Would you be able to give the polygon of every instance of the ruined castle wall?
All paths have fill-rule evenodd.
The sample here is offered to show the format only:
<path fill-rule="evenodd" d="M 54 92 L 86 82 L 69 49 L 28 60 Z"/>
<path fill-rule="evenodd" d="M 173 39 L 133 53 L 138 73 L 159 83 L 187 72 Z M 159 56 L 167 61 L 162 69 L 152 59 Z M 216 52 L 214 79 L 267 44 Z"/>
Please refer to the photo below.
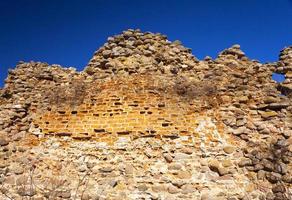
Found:
<path fill-rule="evenodd" d="M 149 76 L 135 76 L 131 78 L 123 78 L 98 84 L 96 83 L 93 88 L 101 88 L 95 95 L 89 95 L 85 97 L 83 103 L 77 106 L 70 107 L 70 106 L 61 107 L 57 105 L 52 105 L 48 111 L 38 113 L 34 120 L 34 126 L 38 127 L 45 136 L 69 136 L 75 139 L 86 140 L 106 141 L 112 143 L 116 141 L 119 136 L 127 136 L 133 139 L 141 137 L 158 137 L 175 138 L 184 136 L 186 142 L 192 142 L 192 137 L 199 137 L 199 133 L 195 130 L 198 126 L 198 118 L 200 114 L 195 108 L 201 106 L 199 102 L 195 103 L 189 99 L 186 101 L 181 100 L 183 97 L 179 95 L 172 90 L 167 92 L 161 92 L 158 87 L 153 84 L 154 79 L 159 77 L 153 77 Z M 212 134 L 205 136 L 208 143 L 213 136 Z"/>
<path fill-rule="evenodd" d="M 216 59 L 208 57 L 200 61 L 193 56 L 190 49 L 186 48 L 178 41 L 170 42 L 164 35 L 136 30 L 129 30 L 110 38 L 94 55 L 84 71 L 78 72 L 72 68 L 64 68 L 39 62 L 19 63 L 15 69 L 10 71 L 5 86 L 0 92 L 0 198 L 7 199 L 159 199 L 243 199 L 282 199 L 287 200 L 291 198 L 292 107 L 291 100 L 291 46 L 282 50 L 278 62 L 263 64 L 255 60 L 250 60 L 241 49 L 239 45 L 235 45 L 219 53 Z M 270 78 L 273 72 L 283 73 L 287 79 L 282 83 L 277 83 Z"/>

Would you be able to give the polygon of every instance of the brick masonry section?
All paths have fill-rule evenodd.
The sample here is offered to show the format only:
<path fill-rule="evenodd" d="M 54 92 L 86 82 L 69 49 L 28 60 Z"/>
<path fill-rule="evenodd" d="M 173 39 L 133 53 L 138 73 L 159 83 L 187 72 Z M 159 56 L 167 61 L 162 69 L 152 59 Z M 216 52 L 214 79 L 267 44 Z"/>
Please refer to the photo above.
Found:
<path fill-rule="evenodd" d="M 164 92 L 158 92 L 155 81 L 150 76 L 133 76 L 133 78 L 121 78 L 101 83 L 96 83 L 90 93 L 85 98 L 83 104 L 74 107 L 66 106 L 65 107 L 53 106 L 50 111 L 38 113 L 33 123 L 39 127 L 45 135 L 52 136 L 69 136 L 75 139 L 85 140 L 90 139 L 113 142 L 120 136 L 141 137 L 165 137 L 173 138 L 181 136 L 194 136 L 199 134 L 194 131 L 198 125 L 198 120 L 199 113 L 190 108 L 190 103 L 181 101 L 181 97 L 174 93 Z M 101 91 L 94 95 L 92 90 L 96 90 Z"/>

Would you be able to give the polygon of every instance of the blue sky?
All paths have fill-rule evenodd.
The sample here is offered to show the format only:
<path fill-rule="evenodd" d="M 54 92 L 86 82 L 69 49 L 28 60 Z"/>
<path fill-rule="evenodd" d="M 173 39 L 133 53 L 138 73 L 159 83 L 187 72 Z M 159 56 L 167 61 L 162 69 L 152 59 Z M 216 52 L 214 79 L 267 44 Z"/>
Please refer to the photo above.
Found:
<path fill-rule="evenodd" d="M 92 56 L 93 52 L 105 42 L 107 37 L 119 33 L 123 30 L 130 28 L 139 28 L 143 31 L 160 32 L 167 35 L 170 40 L 181 40 L 185 46 L 192 48 L 194 55 L 201 59 L 207 55 L 214 57 L 222 50 L 236 43 L 240 44 L 249 58 L 260 60 L 261 62 L 276 61 L 280 50 L 284 47 L 292 44 L 292 0 L 180 0 L 97 0 L 93 1 L 89 0 L 7 0 L 0 0 L 0 86 L 2 86 L 8 69 L 14 67 L 19 60 L 28 61 L 32 60 L 46 62 L 50 64 L 60 64 L 64 66 L 73 66 L 81 71 Z"/>

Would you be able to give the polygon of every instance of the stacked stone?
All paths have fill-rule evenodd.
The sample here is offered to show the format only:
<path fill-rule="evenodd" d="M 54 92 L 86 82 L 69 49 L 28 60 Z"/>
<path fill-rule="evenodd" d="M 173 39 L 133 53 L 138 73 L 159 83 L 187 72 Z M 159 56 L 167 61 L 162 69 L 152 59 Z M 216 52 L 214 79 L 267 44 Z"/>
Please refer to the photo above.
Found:
<path fill-rule="evenodd" d="M 59 65 L 48 65 L 47 63 L 33 62 L 28 63 L 20 62 L 14 70 L 10 70 L 8 77 L 5 82 L 5 86 L 3 90 L 4 90 L 2 96 L 8 100 L 10 99 L 14 101 L 16 100 L 20 102 L 27 101 L 30 103 L 34 102 L 34 101 L 38 103 L 40 99 L 38 96 L 42 94 L 46 90 L 51 88 L 56 85 L 66 84 L 70 81 L 70 77 L 76 76 L 78 73 L 72 68 L 63 68 Z"/>
<path fill-rule="evenodd" d="M 74 69 L 39 62 L 19 63 L 14 70 L 10 71 L 4 88 L 0 90 L 0 198 L 16 199 L 25 197 L 59 199 L 225 199 L 233 200 L 264 199 L 286 200 L 291 199 L 292 143 L 292 124 L 291 81 L 292 47 L 282 49 L 278 62 L 262 64 L 255 60 L 250 60 L 241 49 L 239 45 L 235 45 L 219 53 L 218 58 L 212 60 L 209 56 L 200 62 L 192 55 L 190 49 L 183 47 L 179 41 L 171 42 L 163 35 L 131 29 L 111 38 L 96 52 L 84 71 L 79 73 Z M 68 130 L 68 122 L 78 114 L 78 120 L 73 123 L 77 126 L 92 128 L 92 122 L 101 116 L 94 131 L 98 139 L 94 141 L 88 135 L 73 138 L 71 134 L 58 130 L 43 139 L 41 126 L 48 127 L 52 121 L 56 121 Z M 103 140 L 102 129 L 97 129 L 100 124 L 109 129 L 116 125 L 126 128 L 135 129 L 139 134 L 131 136 L 131 132 L 120 131 L 115 141 Z M 158 120 L 166 120 L 158 124 L 160 129 L 165 130 L 165 137 L 155 133 L 150 122 L 152 113 Z M 286 79 L 281 85 L 270 79 L 273 72 L 285 74 Z M 124 127 L 131 120 L 135 121 L 134 126 L 141 126 L 141 120 L 147 124 L 142 130 L 132 127 Z M 192 135 L 187 135 L 185 131 L 177 132 L 183 123 L 187 124 L 194 123 L 188 128 Z M 46 112 L 59 112 L 50 119 L 44 116 Z M 111 125 L 102 120 L 105 115 L 113 122 Z M 132 111 L 138 113 L 134 118 L 126 114 Z M 146 87 L 140 81 L 154 83 Z M 53 138 L 54 133 L 60 133 L 61 137 Z M 59 188 L 50 187 L 48 180 Z M 149 99 L 144 96 L 145 92 L 151 94 Z M 66 110 L 60 102 L 71 108 Z M 124 106 L 125 102 L 131 102 L 131 106 Z M 123 93 L 119 93 L 117 88 L 123 88 Z M 28 180 L 34 180 L 38 188 Z M 176 121 L 167 120 L 168 115 Z M 121 112 L 125 113 L 127 117 L 121 117 Z M 192 118 L 185 117 L 194 112 Z M 36 119 L 41 121 L 42 125 L 36 123 Z M 139 78 L 141 73 L 146 80 Z M 156 98 L 162 101 L 153 103 Z M 98 96 L 103 101 L 97 102 Z M 165 107 L 170 110 L 162 112 Z"/>
<path fill-rule="evenodd" d="M 282 51 L 281 49 L 279 61 L 277 67 L 277 73 L 280 73 L 285 75 L 285 80 L 280 84 L 278 88 L 280 89 L 283 94 L 288 96 L 291 97 L 292 93 L 292 53 L 292 46 L 285 48 Z"/>
<path fill-rule="evenodd" d="M 288 199 L 288 195 L 289 191 L 285 186 L 285 182 L 288 186 L 292 181 L 291 166 L 290 161 L 292 152 L 288 150 L 289 141 L 284 139 L 279 139 L 263 149 L 257 148 L 252 150 L 245 149 L 245 158 L 241 159 L 239 163 L 239 167 L 246 167 L 246 169 L 256 174 L 258 181 L 266 179 L 271 183 L 274 184 L 271 192 L 268 193 L 266 199 Z"/>
<path fill-rule="evenodd" d="M 222 110 L 223 121 L 228 128 L 230 133 L 246 141 L 247 145 L 251 145 L 250 152 L 245 154 L 246 159 L 244 158 L 239 162 L 239 166 L 244 166 L 250 171 L 255 172 L 258 180 L 266 179 L 275 185 L 272 190 L 273 194 L 268 192 L 267 199 L 288 199 L 289 192 L 284 186 L 279 183 L 284 182 L 290 184 L 292 175 L 288 172 L 291 171 L 291 163 L 287 160 L 291 159 L 291 151 L 284 150 L 291 141 L 291 127 L 290 122 L 291 104 L 291 100 L 285 96 L 281 95 L 281 91 L 277 90 L 279 85 L 270 80 L 273 72 L 277 71 L 277 64 L 271 63 L 262 65 L 256 61 L 250 61 L 245 57 L 243 52 L 238 49 L 240 48 L 236 45 L 222 52 L 218 57 L 217 61 L 225 65 L 230 67 L 227 73 L 229 78 L 229 84 L 225 84 L 223 97 L 230 101 L 230 95 L 234 97 L 232 103 L 234 106 L 223 107 Z M 285 151 L 281 157 L 273 155 L 273 151 L 281 152 Z M 260 146 L 260 149 L 255 149 L 254 146 Z M 237 73 L 231 72 L 235 69 Z M 229 94 L 230 88 L 233 88 Z M 284 57 L 281 55 L 280 60 Z M 275 141 L 278 137 L 278 142 Z"/>
<path fill-rule="evenodd" d="M 5 82 L 5 86 L 1 92 L 1 99 L 4 103 L 1 105 L 0 112 L 1 119 L 0 124 L 1 136 L 5 137 L 10 137 L 11 140 L 18 140 L 26 134 L 29 129 L 31 123 L 31 119 L 34 112 L 39 109 L 40 110 L 47 108 L 50 103 L 47 95 L 49 91 L 58 86 L 63 84 L 67 84 L 72 76 L 76 76 L 77 72 L 73 69 L 68 69 L 62 68 L 58 65 L 54 65 L 50 66 L 46 63 L 34 62 L 26 63 L 20 62 L 14 70 L 10 70 L 8 77 Z"/>
<path fill-rule="evenodd" d="M 9 138 L 13 140 L 18 140 L 22 138 L 26 133 L 26 132 L 29 128 L 30 122 L 31 124 L 31 119 L 27 116 L 28 114 L 28 104 L 23 105 L 19 105 L 7 104 L 2 106 L 1 105 L 0 120 L 1 118 L 0 123 L 1 136 Z"/>
<path fill-rule="evenodd" d="M 292 46 L 288 46 L 290 47 L 287 47 L 282 50 L 281 50 L 279 58 L 278 66 L 278 70 L 279 72 L 284 73 L 291 72 L 292 70 L 292 64 L 291 66 L 292 60 Z"/>
<path fill-rule="evenodd" d="M 155 34 L 148 32 L 143 33 L 139 30 L 135 30 L 129 29 L 121 34 L 113 37 L 109 37 L 107 43 L 105 43 L 103 47 L 96 51 L 85 70 L 89 74 L 91 75 L 101 71 L 107 74 L 123 74 L 142 73 L 154 71 L 154 72 L 176 74 L 180 71 L 192 69 L 198 61 L 191 53 L 190 49 L 183 47 L 179 41 L 170 42 L 165 35 Z M 96 76 L 102 76 L 97 74 L 96 74 Z"/>

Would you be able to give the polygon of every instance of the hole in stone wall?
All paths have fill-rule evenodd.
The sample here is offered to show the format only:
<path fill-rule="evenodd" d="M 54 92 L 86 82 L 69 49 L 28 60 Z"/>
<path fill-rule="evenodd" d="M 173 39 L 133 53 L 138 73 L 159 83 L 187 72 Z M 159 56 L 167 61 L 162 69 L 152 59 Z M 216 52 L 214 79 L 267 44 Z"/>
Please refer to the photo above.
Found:
<path fill-rule="evenodd" d="M 58 113 L 62 115 L 66 113 L 65 111 L 58 111 Z"/>
<path fill-rule="evenodd" d="M 272 75 L 272 79 L 278 83 L 277 88 L 278 91 L 280 91 L 282 96 L 289 96 L 291 93 L 292 92 L 290 88 L 288 87 L 286 87 L 280 83 L 283 83 L 286 79 L 285 74 L 281 73 L 273 73 Z"/>
<path fill-rule="evenodd" d="M 189 132 L 185 130 L 183 130 L 179 132 L 182 134 L 187 134 Z"/>
<path fill-rule="evenodd" d="M 162 123 L 162 127 L 166 127 L 169 126 L 169 123 Z"/>
<path fill-rule="evenodd" d="M 76 111 L 72 111 L 71 114 L 75 115 L 75 114 L 79 113 Z"/>
<path fill-rule="evenodd" d="M 154 130 L 146 130 L 146 132 L 152 134 L 156 133 L 156 131 Z"/>
<path fill-rule="evenodd" d="M 108 96 L 112 99 L 111 100 L 115 101 L 119 101 L 121 99 L 119 97 L 115 95 L 110 95 L 112 96 Z"/>
<path fill-rule="evenodd" d="M 273 73 L 272 75 L 272 79 L 276 81 L 277 83 L 281 83 L 285 81 L 285 74 L 279 73 Z"/>
<path fill-rule="evenodd" d="M 152 138 L 156 136 L 155 134 L 150 134 L 152 135 L 143 135 L 140 137 L 147 138 Z"/>
<path fill-rule="evenodd" d="M 94 132 L 97 133 L 104 133 L 105 131 L 105 129 L 94 129 Z"/>
<path fill-rule="evenodd" d="M 134 103 L 135 104 L 129 104 L 128 106 L 134 107 L 138 107 L 138 104 Z"/>
<path fill-rule="evenodd" d="M 74 139 L 84 141 L 91 139 L 92 137 L 87 134 L 89 133 L 78 133 L 81 135 L 75 135 L 71 137 Z"/>
<path fill-rule="evenodd" d="M 55 136 L 63 137 L 64 136 L 71 136 L 72 134 L 73 133 L 62 132 L 60 133 L 56 133 Z"/>
<path fill-rule="evenodd" d="M 164 107 L 165 107 L 165 104 L 163 103 L 162 103 L 158 104 L 158 106 L 159 108 Z"/>
<path fill-rule="evenodd" d="M 180 137 L 176 135 L 163 135 L 162 137 L 164 138 L 168 138 L 174 140 L 174 139 L 178 139 Z"/>
<path fill-rule="evenodd" d="M 116 133 L 119 135 L 129 135 L 130 133 L 130 131 L 121 131 Z"/>

